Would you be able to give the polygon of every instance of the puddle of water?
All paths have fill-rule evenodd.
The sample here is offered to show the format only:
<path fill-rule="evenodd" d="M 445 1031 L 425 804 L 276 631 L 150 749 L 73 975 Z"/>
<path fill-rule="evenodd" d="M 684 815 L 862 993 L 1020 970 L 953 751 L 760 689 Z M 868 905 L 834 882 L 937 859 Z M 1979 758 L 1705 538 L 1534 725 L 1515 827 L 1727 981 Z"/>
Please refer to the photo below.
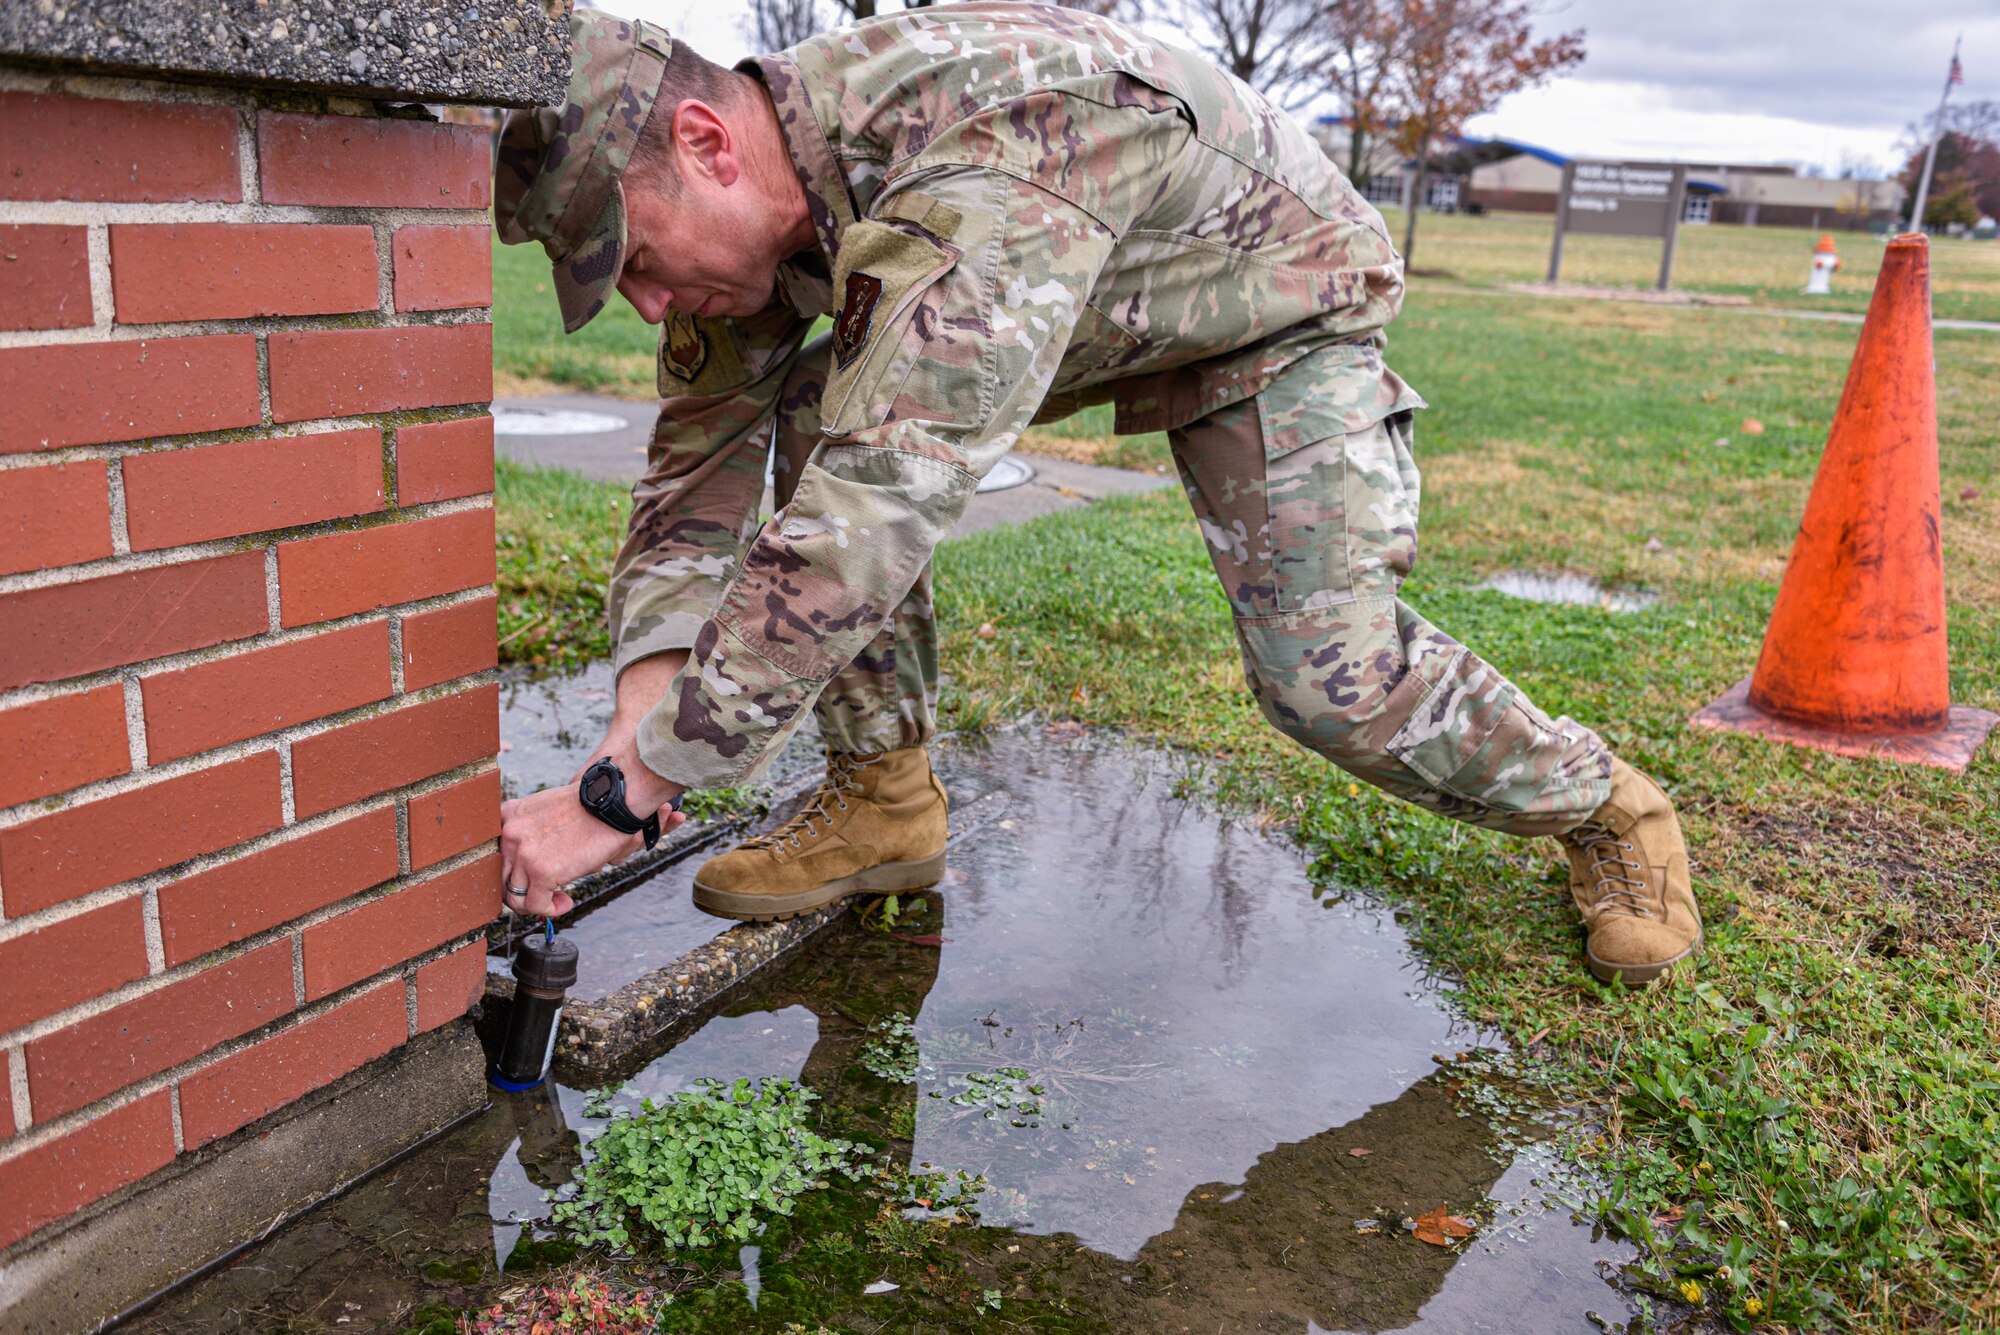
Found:
<path fill-rule="evenodd" d="M 598 662 L 572 675 L 535 674 L 512 668 L 501 675 L 500 764 L 506 796 L 517 797 L 571 781 L 588 760 L 592 749 L 602 740 L 615 708 L 615 675 L 609 662 Z"/>
<path fill-rule="evenodd" d="M 1608 590 L 1586 576 L 1573 572 L 1503 571 L 1492 576 L 1474 587 L 1496 591 L 1534 602 L 1597 607 L 1610 612 L 1632 612 L 1652 607 L 1658 603 L 1660 596 L 1649 591 L 1625 588 Z"/>
<path fill-rule="evenodd" d="M 818 1090 L 823 1130 L 885 1146 L 895 1164 L 969 1170 L 988 1179 L 979 1221 L 896 1242 L 897 1214 L 865 1189 L 836 1183 L 748 1242 L 678 1259 L 664 1280 L 678 1295 L 667 1329 L 782 1332 L 790 1321 L 837 1330 L 1318 1331 L 1584 1329 L 1587 1309 L 1624 1322 L 1630 1311 L 1596 1269 L 1630 1254 L 1541 1203 L 1548 1151 L 1474 1113 L 1461 1091 L 1467 1068 L 1432 1062 L 1488 1039 L 1453 1020 L 1389 916 L 1350 901 L 1314 901 L 1296 853 L 1174 798 L 1167 769 L 1140 754 L 1003 737 L 990 753 L 950 752 L 942 765 L 957 806 L 1009 804 L 1010 813 L 955 850 L 949 879 L 895 935 L 847 924 L 731 995 L 721 1013 L 633 1075 L 621 1099 L 660 1098 L 705 1077 L 785 1076 Z M 597 1128 L 577 1090 L 554 1088 L 510 1099 L 141 1320 L 140 1329 L 334 1329 L 396 1328 L 424 1303 L 486 1303 L 501 1286 L 501 1268 L 563 1258 L 536 1239 L 542 1189 L 565 1182 Z M 914 1083 L 885 1081 L 861 1062 L 875 1025 L 909 1015 L 920 1053 Z M 1025 1069 L 1043 1107 L 989 1117 L 961 1096 L 1006 1068 Z M 1483 1222 L 1478 1236 L 1457 1250 L 1424 1246 L 1397 1224 L 1440 1205 Z"/>

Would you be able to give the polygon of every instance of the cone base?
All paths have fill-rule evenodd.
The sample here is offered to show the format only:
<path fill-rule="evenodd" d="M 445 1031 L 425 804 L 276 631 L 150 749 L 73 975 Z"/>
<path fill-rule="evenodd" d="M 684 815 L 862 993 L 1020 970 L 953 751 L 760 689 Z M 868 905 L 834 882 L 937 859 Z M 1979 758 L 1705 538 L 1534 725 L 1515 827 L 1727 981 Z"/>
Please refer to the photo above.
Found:
<path fill-rule="evenodd" d="M 2000 722 L 2000 714 L 1968 706 L 1952 706 L 1944 729 L 1922 734 L 1864 734 L 1794 722 L 1770 715 L 1749 702 L 1749 677 L 1731 687 L 1724 695 L 1692 716 L 1690 721 L 1695 727 L 1743 733 L 1789 744 L 1843 755 L 1926 765 L 1962 774 L 1988 733 Z"/>

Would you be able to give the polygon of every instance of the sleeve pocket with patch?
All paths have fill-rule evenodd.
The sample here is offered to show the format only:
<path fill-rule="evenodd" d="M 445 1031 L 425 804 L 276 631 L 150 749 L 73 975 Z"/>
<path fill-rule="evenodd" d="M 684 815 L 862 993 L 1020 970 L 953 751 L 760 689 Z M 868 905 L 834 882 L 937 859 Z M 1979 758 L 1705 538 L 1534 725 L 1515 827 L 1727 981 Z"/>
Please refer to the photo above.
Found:
<path fill-rule="evenodd" d="M 868 218 L 850 225 L 842 236 L 832 286 L 839 305 L 832 330 L 832 365 L 823 407 L 823 431 L 832 436 L 848 435 L 883 423 L 890 418 L 898 396 L 934 334 L 944 305 L 945 279 L 961 257 L 960 248 L 915 228 Z M 923 405 L 934 413 L 948 405 Z"/>

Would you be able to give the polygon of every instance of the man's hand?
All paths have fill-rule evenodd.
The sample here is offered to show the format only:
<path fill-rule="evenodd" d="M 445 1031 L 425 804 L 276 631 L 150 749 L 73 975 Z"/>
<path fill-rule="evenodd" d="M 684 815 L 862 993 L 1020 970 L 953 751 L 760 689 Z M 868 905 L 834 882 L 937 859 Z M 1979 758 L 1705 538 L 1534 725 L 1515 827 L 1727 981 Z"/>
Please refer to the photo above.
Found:
<path fill-rule="evenodd" d="M 503 890 L 525 890 L 525 896 L 506 895 L 502 903 L 515 913 L 555 917 L 568 912 L 574 903 L 562 886 L 632 855 L 643 847 L 643 836 L 617 832 L 583 808 L 576 788 L 585 767 L 599 757 L 609 756 L 625 775 L 627 807 L 641 817 L 658 810 L 662 836 L 686 819 L 666 806 L 684 790 L 650 771 L 639 759 L 635 739 L 638 722 L 659 698 L 687 655 L 681 653 L 655 656 L 628 667 L 619 679 L 617 708 L 605 741 L 566 784 L 503 804 L 500 846 L 503 863 Z"/>

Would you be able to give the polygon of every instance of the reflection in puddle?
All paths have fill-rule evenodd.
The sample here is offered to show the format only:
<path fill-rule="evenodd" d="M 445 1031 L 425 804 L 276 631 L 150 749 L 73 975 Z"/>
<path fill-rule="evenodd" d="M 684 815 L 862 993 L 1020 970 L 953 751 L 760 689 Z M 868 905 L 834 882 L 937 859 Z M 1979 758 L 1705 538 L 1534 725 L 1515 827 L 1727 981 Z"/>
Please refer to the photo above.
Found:
<path fill-rule="evenodd" d="M 1659 603 L 1659 595 L 1645 590 L 1625 588 L 1607 590 L 1586 576 L 1573 572 L 1503 571 L 1473 587 L 1500 592 L 1534 602 L 1597 607 L 1610 612 L 1628 612 L 1646 609 Z"/>
<path fill-rule="evenodd" d="M 640 1268 L 678 1294 L 665 1328 L 696 1331 L 871 1330 L 1259 1331 L 1526 1330 L 1583 1328 L 1587 1309 L 1624 1321 L 1629 1310 L 1596 1268 L 1630 1255 L 1544 1203 L 1550 1157 L 1524 1117 L 1478 1115 L 1467 1089 L 1503 1089 L 1479 1059 L 1436 1061 L 1492 1041 L 1452 1019 L 1388 915 L 1348 901 L 1314 900 L 1295 852 L 1174 798 L 1164 769 L 1140 755 L 1008 737 L 987 752 L 952 749 L 940 762 L 959 812 L 981 799 L 1011 803 L 1012 816 L 955 849 L 948 881 L 891 935 L 849 921 L 731 995 L 719 1015 L 631 1075 L 620 1100 L 660 1099 L 704 1077 L 787 1076 L 817 1089 L 824 1132 L 881 1145 L 896 1168 L 964 1169 L 988 1180 L 976 1225 L 927 1225 L 887 1204 L 877 1188 L 834 1182 L 748 1242 Z M 324 1294 L 369 1305 L 349 1328 L 398 1325 L 423 1302 L 492 1302 L 496 1256 L 515 1267 L 561 1259 L 534 1230 L 543 1188 L 566 1180 L 597 1127 L 577 1090 L 558 1089 L 500 1100 L 485 1115 L 178 1298 L 141 1328 L 294 1329 Z M 1425 1246 L 1400 1223 L 1441 1206 L 1478 1223 L 1478 1236 L 1455 1248 Z"/>

